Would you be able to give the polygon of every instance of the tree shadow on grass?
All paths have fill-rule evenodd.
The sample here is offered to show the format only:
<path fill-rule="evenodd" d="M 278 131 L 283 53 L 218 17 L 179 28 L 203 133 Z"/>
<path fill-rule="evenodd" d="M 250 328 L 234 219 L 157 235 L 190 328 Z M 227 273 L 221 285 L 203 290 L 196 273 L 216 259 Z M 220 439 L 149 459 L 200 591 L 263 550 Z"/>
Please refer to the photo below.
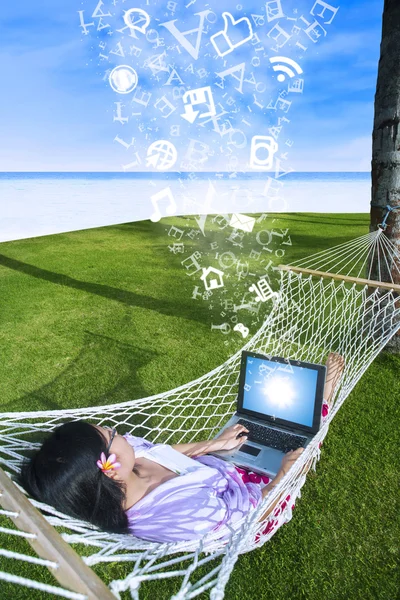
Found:
<path fill-rule="evenodd" d="M 318 234 L 312 235 L 301 233 L 296 233 L 295 239 L 293 236 L 293 243 L 290 247 L 290 251 L 287 251 L 284 257 L 275 259 L 274 261 L 275 265 L 282 264 L 286 264 L 290 265 L 294 262 L 302 259 L 306 260 L 308 257 L 323 251 L 328 253 L 321 257 L 320 270 L 324 270 L 324 262 L 329 262 L 329 250 L 335 246 L 338 246 L 349 242 L 348 236 L 335 237 L 334 241 L 330 238 L 318 236 Z"/>
<path fill-rule="evenodd" d="M 137 294 L 127 290 L 122 290 L 108 285 L 89 282 L 79 280 L 60 273 L 53 272 L 0 254 L 0 265 L 10 269 L 24 273 L 30 276 L 57 284 L 100 296 L 119 302 L 128 306 L 139 307 L 158 312 L 167 315 L 195 321 L 204 322 L 208 313 L 206 307 L 199 307 L 190 303 L 179 303 L 179 307 L 176 301 L 170 301 L 163 299 L 159 299 L 144 295 Z"/>
<path fill-rule="evenodd" d="M 138 371 L 152 361 L 158 354 L 147 349 L 116 340 L 108 336 L 96 334 L 85 330 L 85 341 L 77 357 L 58 375 L 52 380 L 39 388 L 1 406 L 1 412 L 25 412 L 68 409 L 73 408 L 77 409 L 96 406 L 109 405 L 144 397 L 151 395 L 142 383 Z"/>
<path fill-rule="evenodd" d="M 291 221 L 305 223 L 326 225 L 330 225 L 336 227 L 340 225 L 357 227 L 357 226 L 365 228 L 366 224 L 360 221 L 363 217 L 368 226 L 369 220 L 369 214 L 361 215 L 355 212 L 353 218 L 339 214 L 332 214 L 332 218 L 328 214 L 324 214 L 323 221 L 312 213 L 308 219 L 305 213 L 301 213 L 297 212 L 293 213 L 276 213 L 270 212 L 265 220 L 264 224 L 272 225 L 273 220 Z M 154 233 L 154 224 L 149 221 L 140 221 L 138 222 L 130 222 L 107 226 L 107 229 L 119 230 L 126 232 L 132 230 L 139 232 Z M 182 219 L 182 225 L 184 225 L 188 217 L 194 219 L 195 214 L 186 216 L 180 215 L 172 217 L 166 217 L 160 220 L 157 225 L 170 227 L 178 221 Z M 263 213 L 252 213 L 245 211 L 247 215 L 257 218 Z M 217 215 L 211 213 L 206 216 L 211 219 Z"/>
<path fill-rule="evenodd" d="M 310 213 L 301 213 L 297 212 L 295 213 L 270 213 L 269 216 L 275 219 L 280 219 L 283 221 L 290 221 L 314 224 L 329 225 L 336 228 L 339 226 L 355 227 L 366 228 L 366 233 L 368 233 L 369 215 L 354 213 L 354 217 L 352 218 L 347 215 L 335 214 L 331 216 L 325 213 L 322 220 L 311 213 L 309 217 L 305 216 Z M 361 219 L 365 218 L 365 224 Z"/>
<path fill-rule="evenodd" d="M 210 316 L 208 308 L 205 303 L 201 305 L 193 302 L 189 291 L 186 297 L 182 293 L 182 299 L 178 303 L 176 298 L 169 300 L 156 298 L 121 289 L 108 285 L 84 281 L 32 265 L 10 257 L 0 254 L 0 265 L 28 275 L 32 277 L 100 296 L 113 300 L 131 307 L 139 307 L 165 315 L 202 323 L 208 323 Z M 276 266 L 281 263 L 288 264 L 301 258 L 332 247 L 332 241 L 325 237 L 320 238 L 315 234 L 297 233 L 292 245 L 284 258 L 274 258 L 273 262 Z M 243 252 L 249 252 L 254 246 L 254 240 L 249 240 L 243 244 Z M 348 236 L 335 237 L 335 246 L 349 241 Z M 180 259 L 176 257 L 171 257 L 171 268 L 178 268 Z M 227 283 L 226 287 L 231 293 L 231 284 Z M 178 283 L 183 291 L 182 282 L 180 278 Z"/>
<path fill-rule="evenodd" d="M 319 220 L 308 219 L 304 219 L 285 217 L 281 217 L 281 221 L 293 221 L 296 223 L 300 223 L 300 222 L 304 223 L 322 225 L 329 225 L 339 227 L 337 226 L 352 227 L 361 227 L 364 229 L 368 228 L 366 224 L 354 221 L 347 221 L 341 220 L 333 221 L 335 220 L 329 221 L 325 221 L 318 219 Z M 368 233 L 368 231 L 365 232 Z"/>

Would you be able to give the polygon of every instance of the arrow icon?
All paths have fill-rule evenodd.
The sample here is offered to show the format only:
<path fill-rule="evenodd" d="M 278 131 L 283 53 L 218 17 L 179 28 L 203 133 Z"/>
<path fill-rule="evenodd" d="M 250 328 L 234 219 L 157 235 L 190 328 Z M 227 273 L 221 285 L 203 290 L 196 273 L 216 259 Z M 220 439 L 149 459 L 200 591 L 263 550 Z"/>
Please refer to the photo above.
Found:
<path fill-rule="evenodd" d="M 169 169 L 175 164 L 177 157 L 177 151 L 174 145 L 167 140 L 159 140 L 152 143 L 147 151 L 147 161 L 146 166 L 151 166 L 163 171 Z"/>
<path fill-rule="evenodd" d="M 156 167 L 157 164 L 159 160 L 160 156 L 159 154 L 154 154 L 146 158 L 147 161 L 146 166 L 151 166 Z"/>
<path fill-rule="evenodd" d="M 193 106 L 191 104 L 187 104 L 186 106 L 185 104 L 185 113 L 180 116 L 189 122 L 193 124 L 198 114 L 199 116 L 200 111 L 195 111 L 193 110 Z"/>

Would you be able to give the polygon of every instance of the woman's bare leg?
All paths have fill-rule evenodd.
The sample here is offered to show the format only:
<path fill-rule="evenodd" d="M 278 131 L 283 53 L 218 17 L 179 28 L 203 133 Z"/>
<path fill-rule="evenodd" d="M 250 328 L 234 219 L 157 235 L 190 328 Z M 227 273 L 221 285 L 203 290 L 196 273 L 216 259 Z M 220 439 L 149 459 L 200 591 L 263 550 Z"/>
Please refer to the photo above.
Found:
<path fill-rule="evenodd" d="M 327 369 L 323 397 L 326 402 L 331 406 L 334 389 L 343 373 L 345 362 L 343 357 L 339 353 L 330 352 L 326 362 Z M 261 522 L 266 520 L 266 519 L 275 507 L 286 495 L 285 491 L 279 498 L 259 520 Z M 270 488 L 275 484 L 276 485 L 283 475 L 279 473 L 276 478 L 263 488 L 263 499 L 270 490 Z M 312 462 L 312 458 L 304 467 L 300 473 L 307 473 L 311 467 Z M 295 451 L 296 459 L 302 454 Z"/>
<path fill-rule="evenodd" d="M 344 359 L 341 355 L 337 353 L 331 352 L 328 356 L 326 363 L 327 368 L 326 377 L 323 396 L 324 400 L 331 406 L 332 402 L 334 389 L 336 386 L 343 372 L 345 363 Z"/>
<path fill-rule="evenodd" d="M 328 403 L 329 407 L 331 407 L 333 397 L 333 393 L 336 386 L 342 375 L 345 364 L 344 358 L 339 354 L 334 352 L 330 352 L 326 362 L 327 369 L 323 395 L 324 400 Z M 302 473 L 307 473 L 311 467 L 312 459 L 303 467 Z"/>

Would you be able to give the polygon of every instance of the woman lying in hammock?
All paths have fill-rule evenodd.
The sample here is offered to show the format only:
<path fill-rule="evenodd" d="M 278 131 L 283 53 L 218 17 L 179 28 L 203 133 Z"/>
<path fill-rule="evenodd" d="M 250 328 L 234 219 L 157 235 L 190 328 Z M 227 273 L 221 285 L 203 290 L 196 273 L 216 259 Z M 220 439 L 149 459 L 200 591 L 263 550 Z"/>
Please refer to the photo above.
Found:
<path fill-rule="evenodd" d="M 241 424 L 229 427 L 216 439 L 203 442 L 173 445 L 172 456 L 185 467 L 182 475 L 152 460 L 138 456 L 158 445 L 130 434 L 120 435 L 113 429 L 90 424 L 84 421 L 72 421 L 62 425 L 53 431 L 33 457 L 25 460 L 18 481 L 33 498 L 52 506 L 63 513 L 94 524 L 104 531 L 119 533 L 131 533 L 137 537 L 156 542 L 173 542 L 198 539 L 204 534 L 217 531 L 225 524 L 233 524 L 257 506 L 286 473 L 301 454 L 304 448 L 299 448 L 284 455 L 280 469 L 274 480 L 247 472 L 223 460 L 206 454 L 215 450 L 229 450 L 240 447 L 248 438 L 236 436 L 247 431 Z M 328 358 L 324 398 L 330 405 L 332 394 L 343 369 L 344 361 L 340 355 L 331 353 Z M 277 504 L 278 500 L 261 519 L 264 520 Z"/>

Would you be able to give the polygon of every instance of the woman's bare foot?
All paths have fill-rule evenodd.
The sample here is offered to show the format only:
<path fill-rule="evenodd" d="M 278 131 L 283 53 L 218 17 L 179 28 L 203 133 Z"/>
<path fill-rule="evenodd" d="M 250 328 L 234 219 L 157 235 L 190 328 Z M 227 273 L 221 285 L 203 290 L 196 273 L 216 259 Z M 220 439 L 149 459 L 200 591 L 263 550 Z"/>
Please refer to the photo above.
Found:
<path fill-rule="evenodd" d="M 323 397 L 326 402 L 331 406 L 333 394 L 335 388 L 342 375 L 344 369 L 345 363 L 344 359 L 341 355 L 337 353 L 331 352 L 328 356 L 326 363 L 327 368 L 325 385 Z"/>

